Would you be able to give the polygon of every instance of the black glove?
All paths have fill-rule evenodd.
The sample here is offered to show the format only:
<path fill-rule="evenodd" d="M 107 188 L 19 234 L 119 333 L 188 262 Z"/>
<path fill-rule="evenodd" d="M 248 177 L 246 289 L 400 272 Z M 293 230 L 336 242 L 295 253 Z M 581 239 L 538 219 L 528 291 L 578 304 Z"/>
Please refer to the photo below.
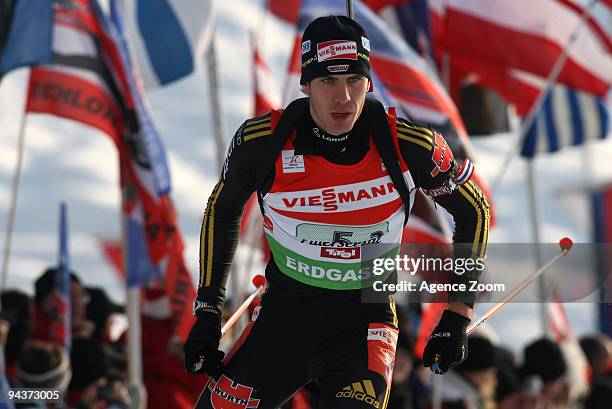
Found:
<path fill-rule="evenodd" d="M 218 350 L 221 336 L 221 314 L 218 312 L 198 310 L 196 321 L 191 330 L 183 347 L 185 358 L 185 367 L 187 372 L 191 374 L 202 374 L 207 373 L 214 376 L 218 375 L 222 369 L 223 359 L 225 354 Z"/>
<path fill-rule="evenodd" d="M 425 367 L 430 367 L 433 372 L 437 374 L 445 374 L 449 369 L 458 365 L 466 359 L 468 354 L 466 329 L 470 322 L 468 318 L 449 310 L 445 310 L 441 317 L 439 322 L 428 341 L 423 353 L 423 363 Z"/>

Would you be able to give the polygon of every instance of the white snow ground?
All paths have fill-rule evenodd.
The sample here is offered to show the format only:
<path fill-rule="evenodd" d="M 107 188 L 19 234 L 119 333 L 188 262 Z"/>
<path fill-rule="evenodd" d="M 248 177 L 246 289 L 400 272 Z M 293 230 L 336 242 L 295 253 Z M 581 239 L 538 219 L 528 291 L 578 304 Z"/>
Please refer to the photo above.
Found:
<path fill-rule="evenodd" d="M 70 243 L 72 264 L 87 285 L 103 285 L 115 301 L 123 302 L 125 292 L 110 265 L 106 263 L 98 246 L 98 237 L 119 239 L 119 200 L 117 156 L 110 138 L 101 133 L 75 123 L 43 115 L 29 115 L 27 119 L 26 145 L 7 285 L 32 293 L 34 279 L 57 258 L 57 218 L 59 201 L 66 201 L 69 208 Z M 173 184 L 173 195 L 187 247 L 185 257 L 196 282 L 198 239 L 201 219 L 207 198 L 217 178 L 214 143 L 211 130 L 206 71 L 200 68 L 196 73 L 172 86 L 150 92 L 149 96 L 156 123 L 167 149 Z M 282 87 L 287 56 L 294 34 L 286 27 L 269 19 L 263 20 L 258 2 L 241 0 L 217 3 L 216 36 L 222 100 L 225 116 L 227 140 L 246 117 L 250 116 L 252 107 L 251 60 L 247 28 L 260 28 L 260 47 Z M 582 149 L 571 149 L 536 160 L 535 164 L 542 221 L 542 242 L 555 242 L 567 234 L 577 242 L 591 242 L 589 218 L 579 197 L 559 199 L 559 190 L 581 185 L 586 181 L 612 181 L 612 140 L 592 144 L 588 149 L 588 162 L 592 173 L 587 179 L 583 171 Z M 0 86 L 0 233 L 4 244 L 12 180 L 15 169 L 18 131 L 23 114 L 27 70 L 17 70 L 5 77 Z M 498 225 L 491 231 L 490 242 L 507 243 L 528 243 L 532 241 L 528 218 L 525 182 L 525 162 L 517 158 L 513 162 L 500 188 L 494 195 Z M 540 334 L 536 306 L 529 304 L 510 305 L 490 322 L 504 344 L 516 350 Z M 491 181 L 511 139 L 507 134 L 473 140 L 478 169 Z M 596 325 L 594 304 L 566 304 L 570 320 L 578 334 L 594 331 Z"/>

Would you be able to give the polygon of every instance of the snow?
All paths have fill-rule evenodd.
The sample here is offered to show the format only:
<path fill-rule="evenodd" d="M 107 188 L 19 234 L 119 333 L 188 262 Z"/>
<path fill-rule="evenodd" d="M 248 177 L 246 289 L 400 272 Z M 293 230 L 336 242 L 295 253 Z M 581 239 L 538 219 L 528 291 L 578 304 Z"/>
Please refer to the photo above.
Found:
<path fill-rule="evenodd" d="M 115 301 L 122 302 L 125 297 L 124 288 L 111 267 L 104 259 L 98 244 L 99 238 L 120 239 L 119 193 L 117 154 L 110 138 L 102 133 L 68 121 L 43 115 L 29 115 L 27 119 L 26 142 L 7 285 L 33 293 L 33 281 L 48 265 L 56 263 L 58 246 L 56 235 L 59 203 L 64 200 L 68 204 L 72 266 L 87 285 L 103 285 Z M 199 231 L 205 204 L 218 176 L 212 132 L 206 73 L 203 69 L 173 85 L 149 93 L 154 119 L 166 145 L 172 178 L 173 197 L 186 243 L 185 259 L 196 283 L 197 278 Z M 293 39 L 293 32 L 286 26 L 262 15 L 257 1 L 235 0 L 218 3 L 215 36 L 227 141 L 252 110 L 251 55 L 247 29 L 259 30 L 260 51 L 267 59 L 279 86 L 284 86 L 286 61 Z M 591 175 L 584 174 L 582 149 L 572 149 L 534 160 L 541 219 L 541 234 L 543 242 L 557 242 L 563 235 L 584 243 L 591 241 L 589 218 L 583 194 L 568 195 L 567 191 L 587 183 L 611 180 L 612 140 L 588 146 L 588 161 Z M 4 244 L 12 181 L 17 155 L 17 137 L 23 112 L 27 70 L 20 69 L 7 75 L 0 85 L 0 230 Z M 528 243 L 532 242 L 525 184 L 526 162 L 518 158 L 513 161 L 503 182 L 493 197 L 497 213 L 497 223 L 490 236 L 491 243 Z M 523 343 L 540 335 L 537 306 L 530 304 L 511 305 L 490 321 L 503 344 L 518 350 Z M 491 137 L 473 139 L 477 168 L 491 181 L 512 139 L 511 135 L 498 135 Z M 594 331 L 596 327 L 594 305 L 589 303 L 565 305 L 571 322 L 578 334 Z M 245 259 L 249 256 L 249 249 L 240 249 L 238 258 Z M 478 314 L 486 307 L 481 304 Z"/>

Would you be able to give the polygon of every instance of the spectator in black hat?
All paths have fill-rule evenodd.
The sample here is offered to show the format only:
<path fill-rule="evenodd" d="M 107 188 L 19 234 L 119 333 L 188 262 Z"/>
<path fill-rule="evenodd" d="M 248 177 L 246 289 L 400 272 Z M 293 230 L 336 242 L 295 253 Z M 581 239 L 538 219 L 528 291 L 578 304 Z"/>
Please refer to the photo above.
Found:
<path fill-rule="evenodd" d="M 495 362 L 497 374 L 497 383 L 495 393 L 495 398 L 497 402 L 497 409 L 533 409 L 538 407 L 540 401 L 538 398 L 539 391 L 529 390 L 522 385 L 516 360 L 514 354 L 508 349 L 500 346 L 496 346 L 495 351 Z"/>
<path fill-rule="evenodd" d="M 111 340 L 110 328 L 112 323 L 111 318 L 113 314 L 126 312 L 123 306 L 116 304 L 111 300 L 109 298 L 104 290 L 98 287 L 87 287 L 86 290 L 89 296 L 89 302 L 87 305 L 86 314 L 86 318 L 93 322 L 94 328 L 92 336 L 103 344 L 110 344 Z"/>
<path fill-rule="evenodd" d="M 87 308 L 86 318 L 94 323 L 94 328 L 92 338 L 101 344 L 106 355 L 109 367 L 108 372 L 109 377 L 124 380 L 127 378 L 127 355 L 123 341 L 113 341 L 111 338 L 112 315 L 118 313 L 124 313 L 126 309 L 122 306 L 117 304 L 110 300 L 103 288 L 93 287 L 86 288 L 90 298 Z"/>
<path fill-rule="evenodd" d="M 590 392 L 586 400 L 584 405 L 584 409 L 609 409 L 612 405 L 612 379 L 605 377 L 600 377 L 594 381 Z"/>
<path fill-rule="evenodd" d="M 53 339 L 54 336 L 51 330 L 51 326 L 61 320 L 60 311 L 60 301 L 58 297 L 56 279 L 58 272 L 57 268 L 53 267 L 46 270 L 35 282 L 36 327 L 33 338 L 58 344 L 62 340 Z M 78 277 L 74 272 L 70 272 L 70 297 L 71 317 L 72 337 L 75 338 L 87 337 L 91 336 L 93 329 L 93 323 L 86 319 L 86 307 L 89 300 L 89 296 L 82 285 Z"/>
<path fill-rule="evenodd" d="M 64 351 L 61 347 L 44 342 L 36 341 L 31 341 L 25 346 L 18 363 L 14 386 L 20 388 L 46 388 L 58 390 L 64 395 L 71 379 L 71 372 L 69 360 Z M 43 405 L 37 407 L 48 407 Z"/>
<path fill-rule="evenodd" d="M 606 345 L 609 341 L 605 335 L 601 334 L 596 334 L 598 335 L 585 336 L 580 339 L 580 345 L 588 361 L 593 377 L 594 378 L 606 372 L 610 363 L 611 356 Z"/>
<path fill-rule="evenodd" d="M 9 290 L 2 293 L 1 298 L 2 309 L 0 316 L 9 323 L 9 329 L 5 346 L 6 370 L 6 374 L 9 381 L 13 381 L 15 377 L 15 372 L 18 359 L 27 341 L 32 334 L 34 322 L 34 308 L 32 299 L 26 294 L 17 290 Z"/>
<path fill-rule="evenodd" d="M 554 342 L 546 338 L 542 338 L 528 345 L 524 350 L 524 361 L 520 371 L 521 373 L 523 384 L 528 384 L 532 381 L 541 381 L 541 388 L 538 395 L 545 407 L 563 408 L 568 406 L 569 398 L 569 386 L 567 382 L 566 376 L 568 368 L 565 358 L 559 346 Z"/>
<path fill-rule="evenodd" d="M 445 376 L 442 396 L 444 408 L 462 408 L 469 409 L 474 408 L 493 407 L 496 372 L 494 358 L 495 350 L 491 341 L 483 336 L 475 335 L 468 338 L 468 348 L 471 352 L 464 361 Z"/>
<path fill-rule="evenodd" d="M 105 404 L 107 408 L 113 407 L 118 409 L 129 408 L 130 402 L 126 387 L 119 381 L 110 381 L 107 377 L 109 367 L 107 358 L 103 349 L 99 343 L 92 339 L 81 338 L 73 341 L 71 353 L 71 361 L 73 376 L 69 386 L 69 397 L 68 402 L 70 406 L 74 406 L 79 409 L 96 408 L 101 404 Z"/>

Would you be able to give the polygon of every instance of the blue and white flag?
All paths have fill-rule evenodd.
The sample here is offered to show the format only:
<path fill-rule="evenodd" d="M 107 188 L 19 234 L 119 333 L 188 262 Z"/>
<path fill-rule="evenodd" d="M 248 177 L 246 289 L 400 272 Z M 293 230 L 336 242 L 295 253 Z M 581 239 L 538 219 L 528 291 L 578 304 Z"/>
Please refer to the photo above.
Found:
<path fill-rule="evenodd" d="M 563 86 L 556 86 L 551 89 L 525 138 L 521 151 L 522 156 L 530 158 L 539 153 L 554 152 L 564 147 L 581 145 L 589 140 L 605 138 L 609 130 L 609 112 L 604 100 L 595 96 Z"/>
<path fill-rule="evenodd" d="M 15 0 L 12 10 L 6 10 L 6 22 L 9 26 L 4 43 L 0 45 L 0 77 L 9 71 L 19 67 L 50 63 L 52 59 L 51 45 L 52 33 L 52 21 L 53 13 L 51 0 Z M 12 11 L 12 15 L 8 15 L 8 11 Z M 3 26 L 0 30 L 5 30 Z"/>
<path fill-rule="evenodd" d="M 214 20 L 213 0 L 122 0 L 128 40 L 132 53 L 139 66 L 145 88 L 152 88 L 168 84 L 190 74 L 201 61 L 212 36 Z"/>

